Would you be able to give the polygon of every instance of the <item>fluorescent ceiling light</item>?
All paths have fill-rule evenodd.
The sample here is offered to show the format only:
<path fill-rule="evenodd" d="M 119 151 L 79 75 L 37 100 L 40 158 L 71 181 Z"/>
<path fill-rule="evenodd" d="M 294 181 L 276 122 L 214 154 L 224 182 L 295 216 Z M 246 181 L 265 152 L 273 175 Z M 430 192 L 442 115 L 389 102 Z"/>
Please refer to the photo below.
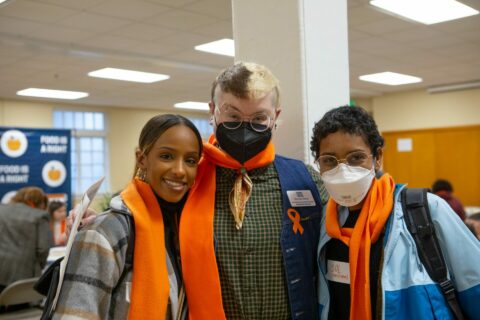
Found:
<path fill-rule="evenodd" d="M 414 20 L 427 25 L 452 20 L 458 19 L 469 16 L 478 14 L 478 11 L 455 0 L 374 0 L 369 2 L 370 4 L 377 7 L 412 20 Z"/>
<path fill-rule="evenodd" d="M 151 83 L 169 79 L 170 76 L 162 74 L 142 72 L 138 71 L 129 70 L 113 68 L 104 68 L 102 69 L 96 70 L 88 73 L 89 76 L 110 79 L 126 81 L 146 83 Z"/>
<path fill-rule="evenodd" d="M 417 83 L 422 81 L 422 79 L 417 77 L 391 72 L 384 72 L 380 73 L 359 76 L 359 79 L 365 81 L 389 85 L 400 85 L 413 83 Z"/>
<path fill-rule="evenodd" d="M 195 50 L 211 53 L 229 56 L 233 57 L 235 54 L 234 41 L 231 39 L 222 39 L 216 41 L 199 45 L 195 46 Z"/>
<path fill-rule="evenodd" d="M 174 104 L 174 107 L 177 108 L 185 109 L 200 110 L 209 110 L 209 108 L 208 103 L 200 102 L 186 101 L 188 102 L 183 102 Z"/>
<path fill-rule="evenodd" d="M 52 98 L 61 99 L 74 100 L 86 97 L 90 94 L 83 92 L 72 91 L 56 90 L 45 89 L 35 88 L 28 88 L 23 90 L 17 91 L 17 95 L 24 96 L 38 97 L 47 98 Z"/>

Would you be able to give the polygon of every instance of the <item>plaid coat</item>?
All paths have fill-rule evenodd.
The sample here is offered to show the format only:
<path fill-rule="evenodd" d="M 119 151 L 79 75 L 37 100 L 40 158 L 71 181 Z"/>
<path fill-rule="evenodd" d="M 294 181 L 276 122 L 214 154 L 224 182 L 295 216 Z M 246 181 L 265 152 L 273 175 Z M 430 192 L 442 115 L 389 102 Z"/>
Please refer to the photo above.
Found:
<path fill-rule="evenodd" d="M 75 239 L 67 266 L 64 281 L 53 319 L 127 319 L 130 306 L 130 299 L 133 269 L 124 271 L 128 242 L 131 230 L 125 214 L 132 215 L 119 196 L 112 199 L 110 210 L 98 216 L 93 224 L 79 231 Z M 170 286 L 173 286 L 172 280 L 176 284 L 175 274 L 169 269 Z M 171 319 L 169 307 L 164 319 Z M 182 314 L 186 314 L 185 310 Z"/>

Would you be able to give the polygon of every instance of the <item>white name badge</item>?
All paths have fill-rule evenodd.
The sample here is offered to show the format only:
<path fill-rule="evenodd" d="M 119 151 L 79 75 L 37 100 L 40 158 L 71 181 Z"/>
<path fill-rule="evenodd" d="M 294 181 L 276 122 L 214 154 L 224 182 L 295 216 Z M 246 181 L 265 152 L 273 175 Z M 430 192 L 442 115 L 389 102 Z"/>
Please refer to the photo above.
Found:
<path fill-rule="evenodd" d="M 131 301 L 131 294 L 132 282 L 126 282 L 126 302 L 130 303 Z"/>
<path fill-rule="evenodd" d="M 287 190 L 287 195 L 292 206 L 295 207 L 306 207 L 315 206 L 316 203 L 310 190 Z"/>
<path fill-rule="evenodd" d="M 327 273 L 326 278 L 331 281 L 347 284 L 350 284 L 350 280 L 349 263 L 337 261 L 329 260 L 327 262 Z"/>

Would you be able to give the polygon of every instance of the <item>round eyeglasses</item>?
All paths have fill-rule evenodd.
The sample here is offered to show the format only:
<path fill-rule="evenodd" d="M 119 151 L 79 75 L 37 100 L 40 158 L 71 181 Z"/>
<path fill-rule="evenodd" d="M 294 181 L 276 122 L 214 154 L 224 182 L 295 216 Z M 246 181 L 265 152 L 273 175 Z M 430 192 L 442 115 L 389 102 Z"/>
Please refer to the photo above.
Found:
<path fill-rule="evenodd" d="M 362 151 L 356 151 L 351 153 L 350 153 L 343 159 L 338 159 L 332 155 L 325 155 L 319 156 L 316 161 L 321 171 L 327 171 L 335 168 L 341 163 L 345 163 L 350 166 L 361 166 L 365 164 L 370 157 L 372 157 L 372 154 L 368 154 Z"/>
<path fill-rule="evenodd" d="M 257 113 L 247 118 L 237 110 L 228 108 L 228 109 L 222 111 L 218 109 L 220 114 L 220 118 L 219 119 L 225 128 L 233 130 L 239 128 L 244 122 L 248 122 L 253 130 L 259 132 L 263 132 L 267 130 L 270 126 L 273 119 L 267 114 L 263 112 Z"/>

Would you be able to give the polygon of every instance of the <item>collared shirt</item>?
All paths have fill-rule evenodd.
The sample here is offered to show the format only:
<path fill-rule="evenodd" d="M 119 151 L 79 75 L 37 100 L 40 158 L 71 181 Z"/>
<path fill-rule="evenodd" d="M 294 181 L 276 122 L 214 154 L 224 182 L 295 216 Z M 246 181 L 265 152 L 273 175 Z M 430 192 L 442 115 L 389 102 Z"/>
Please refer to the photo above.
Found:
<path fill-rule="evenodd" d="M 291 319 L 280 241 L 282 218 L 282 195 L 277 172 L 273 163 L 265 167 L 254 169 L 248 172 L 253 184 L 253 188 L 251 196 L 247 203 L 242 229 L 236 230 L 234 219 L 229 207 L 228 198 L 237 174 L 235 170 L 217 167 L 216 176 L 216 191 L 214 229 L 215 252 L 219 271 L 222 293 L 223 305 L 227 319 Z M 317 184 L 322 200 L 326 202 L 328 195 L 321 182 L 318 174 L 310 165 L 308 169 Z"/>

